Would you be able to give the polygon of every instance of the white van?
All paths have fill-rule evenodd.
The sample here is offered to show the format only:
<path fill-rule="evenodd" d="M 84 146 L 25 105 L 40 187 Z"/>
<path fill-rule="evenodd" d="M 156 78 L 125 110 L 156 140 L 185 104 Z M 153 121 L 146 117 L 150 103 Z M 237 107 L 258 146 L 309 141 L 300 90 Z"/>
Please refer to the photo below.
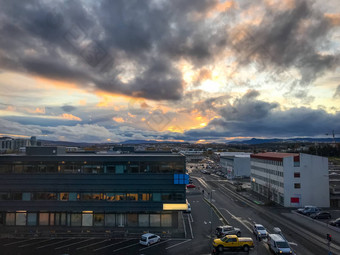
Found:
<path fill-rule="evenodd" d="M 281 255 L 287 254 L 291 255 L 294 254 L 287 241 L 279 234 L 269 234 L 268 237 L 267 242 L 270 250 L 276 254 L 283 254 Z"/>

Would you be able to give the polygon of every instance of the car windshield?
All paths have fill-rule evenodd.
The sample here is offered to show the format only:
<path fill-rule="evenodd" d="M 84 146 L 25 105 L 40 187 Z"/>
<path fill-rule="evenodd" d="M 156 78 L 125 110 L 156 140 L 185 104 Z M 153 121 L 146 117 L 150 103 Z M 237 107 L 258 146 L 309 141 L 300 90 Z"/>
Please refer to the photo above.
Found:
<path fill-rule="evenodd" d="M 289 246 L 287 242 L 277 242 L 277 247 L 280 248 L 289 248 Z"/>
<path fill-rule="evenodd" d="M 141 237 L 141 241 L 146 241 L 148 239 L 145 237 Z"/>
<path fill-rule="evenodd" d="M 223 237 L 222 239 L 221 237 L 221 241 L 225 242 L 229 239 L 227 237 Z"/>
<path fill-rule="evenodd" d="M 265 228 L 260 226 L 261 227 L 257 227 L 258 230 L 265 230 Z"/>

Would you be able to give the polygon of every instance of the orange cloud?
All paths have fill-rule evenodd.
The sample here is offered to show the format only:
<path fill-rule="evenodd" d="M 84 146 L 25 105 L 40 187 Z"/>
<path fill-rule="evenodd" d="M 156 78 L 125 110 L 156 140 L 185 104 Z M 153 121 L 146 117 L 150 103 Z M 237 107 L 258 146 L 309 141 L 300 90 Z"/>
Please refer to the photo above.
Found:
<path fill-rule="evenodd" d="M 340 13 L 336 13 L 332 14 L 325 14 L 325 17 L 329 22 L 332 26 L 339 26 L 340 24 Z"/>
<path fill-rule="evenodd" d="M 80 100 L 78 102 L 79 105 L 84 106 L 87 104 L 87 101 L 84 99 Z"/>
<path fill-rule="evenodd" d="M 6 111 L 16 111 L 16 107 L 14 106 L 8 106 L 7 108 L 6 106 Z"/>
<path fill-rule="evenodd" d="M 113 119 L 115 122 L 122 123 L 126 121 L 121 117 L 113 117 Z"/>
<path fill-rule="evenodd" d="M 199 12 L 195 12 L 192 17 L 194 20 L 206 18 L 210 18 L 216 15 L 217 14 L 228 11 L 229 9 L 237 7 L 234 1 L 230 1 L 220 2 L 219 0 L 215 0 L 215 4 L 213 5 L 203 13 Z"/>
<path fill-rule="evenodd" d="M 71 114 L 69 114 L 65 113 L 59 116 L 60 117 L 63 119 L 72 120 L 81 121 L 82 119 L 78 117 Z"/>
<path fill-rule="evenodd" d="M 128 111 L 128 115 L 133 118 L 137 117 L 135 116 L 137 115 L 134 115 L 129 112 Z"/>

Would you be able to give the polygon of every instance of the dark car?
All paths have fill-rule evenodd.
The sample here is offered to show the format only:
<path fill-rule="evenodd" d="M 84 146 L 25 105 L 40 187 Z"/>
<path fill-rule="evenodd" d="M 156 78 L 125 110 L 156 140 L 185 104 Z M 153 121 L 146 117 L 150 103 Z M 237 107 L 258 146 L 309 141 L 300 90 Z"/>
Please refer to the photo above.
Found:
<path fill-rule="evenodd" d="M 336 218 L 338 219 L 329 222 L 329 224 L 333 226 L 340 227 L 340 218 Z"/>
<path fill-rule="evenodd" d="M 325 211 L 323 211 L 313 214 L 311 214 L 311 218 L 316 219 L 331 219 L 331 214 L 329 212 Z"/>

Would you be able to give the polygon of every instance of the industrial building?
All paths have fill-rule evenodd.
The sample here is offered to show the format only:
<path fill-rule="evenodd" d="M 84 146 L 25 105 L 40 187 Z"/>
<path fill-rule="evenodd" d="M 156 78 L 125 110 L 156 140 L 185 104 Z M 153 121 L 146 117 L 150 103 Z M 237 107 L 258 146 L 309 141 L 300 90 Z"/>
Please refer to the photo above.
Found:
<path fill-rule="evenodd" d="M 238 152 L 221 152 L 220 155 L 220 164 L 222 168 L 222 171 L 227 174 L 227 179 L 232 179 L 241 177 L 250 177 L 250 153 Z"/>

